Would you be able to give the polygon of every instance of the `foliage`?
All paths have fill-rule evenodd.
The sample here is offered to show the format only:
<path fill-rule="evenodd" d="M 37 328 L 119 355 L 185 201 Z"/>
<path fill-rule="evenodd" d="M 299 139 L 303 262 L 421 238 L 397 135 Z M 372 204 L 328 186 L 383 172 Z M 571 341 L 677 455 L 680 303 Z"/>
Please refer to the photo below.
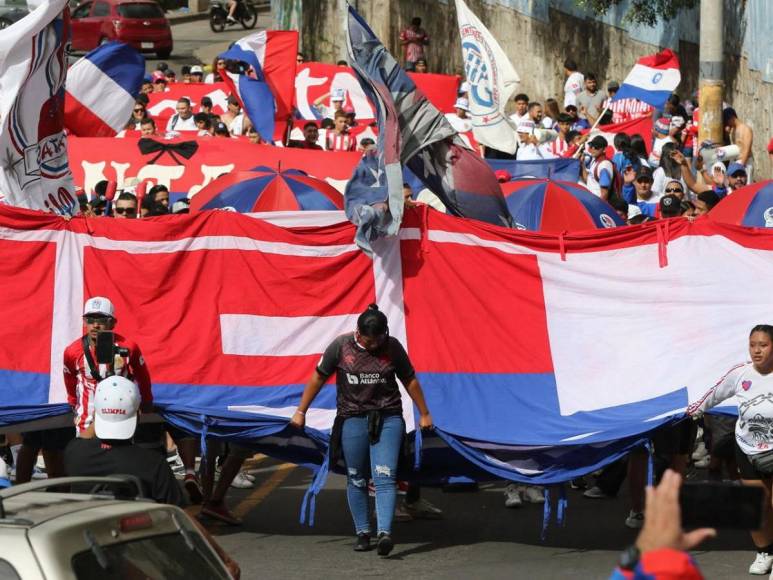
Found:
<path fill-rule="evenodd" d="M 699 0 L 630 0 L 630 5 L 624 17 L 624 21 L 634 24 L 653 26 L 660 20 L 670 21 L 682 11 L 693 8 L 699 4 Z M 610 8 L 623 4 L 627 0 L 574 0 L 577 5 L 600 15 L 606 14 Z"/>

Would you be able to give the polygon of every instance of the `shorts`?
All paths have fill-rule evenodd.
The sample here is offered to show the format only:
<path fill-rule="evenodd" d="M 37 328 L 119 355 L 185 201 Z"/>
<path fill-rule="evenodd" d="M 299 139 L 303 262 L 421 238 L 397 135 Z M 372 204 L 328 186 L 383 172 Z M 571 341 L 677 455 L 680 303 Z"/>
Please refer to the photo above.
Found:
<path fill-rule="evenodd" d="M 69 442 L 75 438 L 76 434 L 75 426 L 71 427 L 66 427 L 26 432 L 22 433 L 23 443 L 26 446 L 45 451 L 63 451 Z"/>
<path fill-rule="evenodd" d="M 752 464 L 747 454 L 743 452 L 736 442 L 735 449 L 735 455 L 739 473 L 742 479 L 751 480 L 758 480 L 769 479 L 770 475 L 765 475 L 758 471 Z"/>

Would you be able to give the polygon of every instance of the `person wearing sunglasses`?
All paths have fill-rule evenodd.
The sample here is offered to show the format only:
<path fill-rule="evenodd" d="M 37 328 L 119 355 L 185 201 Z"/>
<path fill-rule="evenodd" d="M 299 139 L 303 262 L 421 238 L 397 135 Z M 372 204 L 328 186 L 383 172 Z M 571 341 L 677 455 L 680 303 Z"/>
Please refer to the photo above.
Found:
<path fill-rule="evenodd" d="M 121 192 L 117 198 L 113 208 L 114 219 L 135 219 L 137 216 L 137 200 L 136 196 L 128 192 Z"/>
<path fill-rule="evenodd" d="M 432 429 L 433 422 L 413 366 L 402 344 L 389 334 L 387 316 L 373 303 L 358 317 L 356 330 L 337 337 L 326 349 L 304 391 L 297 409 L 289 424 L 299 429 L 304 429 L 309 408 L 329 376 L 336 374 L 337 412 L 331 436 L 330 465 L 336 464 L 340 449 L 347 469 L 347 497 L 357 536 L 354 551 L 370 550 L 371 525 L 368 492 L 368 475 L 374 480 L 376 499 L 377 551 L 380 556 L 387 556 L 393 548 L 391 529 L 395 510 L 397 467 L 405 432 L 402 402 L 397 380 L 401 381 L 420 413 L 420 429 Z"/>

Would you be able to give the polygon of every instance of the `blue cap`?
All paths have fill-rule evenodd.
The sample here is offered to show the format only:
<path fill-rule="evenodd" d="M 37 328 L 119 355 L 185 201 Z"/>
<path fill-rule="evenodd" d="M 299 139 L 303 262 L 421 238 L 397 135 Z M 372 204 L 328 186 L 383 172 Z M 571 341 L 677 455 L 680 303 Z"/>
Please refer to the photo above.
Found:
<path fill-rule="evenodd" d="M 727 173 L 728 175 L 733 176 L 737 172 L 742 172 L 746 175 L 746 170 L 744 165 L 738 162 L 734 162 L 729 165 Z"/>

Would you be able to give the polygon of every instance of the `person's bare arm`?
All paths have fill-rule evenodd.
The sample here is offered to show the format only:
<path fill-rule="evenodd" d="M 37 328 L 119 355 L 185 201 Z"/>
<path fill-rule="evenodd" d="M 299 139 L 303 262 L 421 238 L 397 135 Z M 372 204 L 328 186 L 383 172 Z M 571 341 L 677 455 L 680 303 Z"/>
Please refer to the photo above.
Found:
<path fill-rule="evenodd" d="M 316 99 L 313 103 L 314 106 L 317 106 L 321 104 L 330 96 L 330 92 L 327 92 L 321 96 Z"/>
<path fill-rule="evenodd" d="M 312 376 L 304 389 L 301 400 L 295 413 L 291 419 L 290 424 L 300 429 L 305 426 L 305 414 L 322 387 L 326 379 L 315 369 Z"/>
<path fill-rule="evenodd" d="M 746 165 L 751 154 L 753 135 L 751 128 L 744 124 L 736 128 L 736 145 L 739 145 L 740 153 L 738 161 L 742 164 Z"/>
<path fill-rule="evenodd" d="M 695 179 L 689 166 L 689 163 L 683 153 L 675 150 L 671 154 L 671 158 L 680 165 L 681 174 L 684 181 L 688 188 L 697 194 L 710 189 L 710 188 L 704 185 L 703 186 L 699 185 Z"/>
<path fill-rule="evenodd" d="M 414 376 L 408 383 L 406 386 L 406 390 L 418 409 L 420 414 L 420 427 L 423 429 L 429 429 L 433 427 L 433 421 L 430 413 L 425 401 L 423 391 L 417 378 Z"/>

